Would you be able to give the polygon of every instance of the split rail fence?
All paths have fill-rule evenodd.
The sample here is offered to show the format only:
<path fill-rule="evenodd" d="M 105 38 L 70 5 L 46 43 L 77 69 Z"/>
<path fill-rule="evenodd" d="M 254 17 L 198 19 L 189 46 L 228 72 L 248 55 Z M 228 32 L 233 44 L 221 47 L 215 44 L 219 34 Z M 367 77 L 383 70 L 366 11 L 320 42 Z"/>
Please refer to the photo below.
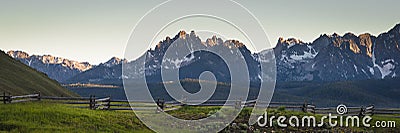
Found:
<path fill-rule="evenodd" d="M 106 97 L 95 97 L 93 94 L 89 97 L 65 97 L 43 96 L 39 93 L 32 94 L 26 95 L 15 96 L 8 94 L 4 93 L 0 96 L 0 100 L 4 104 L 24 102 L 33 101 L 39 101 L 43 100 L 50 101 L 59 101 L 63 103 L 72 105 L 73 107 L 84 108 L 88 108 L 94 110 L 154 110 L 154 109 L 166 111 L 177 109 L 176 107 L 183 106 L 222 106 L 245 107 L 254 107 L 256 104 L 256 100 L 245 101 L 235 100 L 237 101 L 217 100 L 209 100 L 203 103 L 198 105 L 193 104 L 199 101 L 185 101 L 181 102 L 175 101 L 166 101 L 162 99 L 158 99 L 155 101 L 156 107 L 153 101 L 139 101 L 117 100 L 111 98 L 110 96 Z M 336 114 L 336 107 L 328 108 L 318 108 L 314 105 L 306 102 L 302 103 L 296 102 L 270 102 L 268 108 L 276 108 L 283 107 L 288 110 L 294 110 L 317 114 Z M 372 115 L 376 114 L 385 115 L 393 115 L 396 117 L 400 117 L 400 109 L 390 108 L 376 108 L 372 105 L 364 107 L 347 107 L 347 111 L 345 115 Z"/>

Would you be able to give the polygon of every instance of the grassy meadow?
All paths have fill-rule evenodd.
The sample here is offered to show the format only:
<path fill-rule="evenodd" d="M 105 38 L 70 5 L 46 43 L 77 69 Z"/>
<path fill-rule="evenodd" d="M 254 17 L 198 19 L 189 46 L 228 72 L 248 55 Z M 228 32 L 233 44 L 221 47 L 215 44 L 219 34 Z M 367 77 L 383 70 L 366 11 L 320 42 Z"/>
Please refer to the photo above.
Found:
<path fill-rule="evenodd" d="M 112 111 L 92 110 L 81 108 L 77 108 L 64 104 L 45 101 L 33 102 L 10 104 L 0 104 L 0 132 L 153 132 L 140 122 L 140 121 L 132 111 Z M 278 132 L 285 132 L 289 131 L 302 132 L 322 132 L 326 131 L 363 132 L 367 131 L 378 132 L 394 132 L 400 130 L 400 118 L 395 118 L 373 115 L 373 122 L 377 120 L 396 121 L 396 128 L 366 128 L 344 127 L 330 127 L 326 126 L 319 128 L 307 128 L 303 127 L 299 128 L 290 127 L 286 128 L 278 128 L 275 122 L 273 127 L 266 127 L 250 126 L 247 124 L 248 118 L 251 112 L 251 108 L 245 108 L 236 119 L 235 121 L 223 130 L 220 132 L 269 132 L 273 131 Z M 169 114 L 182 119 L 200 119 L 209 116 L 221 108 L 219 107 L 197 107 L 185 106 L 176 110 L 170 111 Z M 281 108 L 268 110 L 268 115 L 282 116 L 283 115 L 289 117 L 293 115 L 297 116 L 312 115 L 312 114 L 295 111 L 289 111 L 282 107 Z M 314 115 L 317 119 L 317 122 L 322 115 Z"/>

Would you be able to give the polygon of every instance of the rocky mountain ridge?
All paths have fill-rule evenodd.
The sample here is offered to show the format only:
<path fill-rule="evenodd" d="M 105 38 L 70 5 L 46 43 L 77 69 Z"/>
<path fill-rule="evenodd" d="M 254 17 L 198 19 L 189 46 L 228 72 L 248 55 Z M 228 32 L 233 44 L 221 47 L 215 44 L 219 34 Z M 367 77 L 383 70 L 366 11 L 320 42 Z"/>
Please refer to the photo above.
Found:
<path fill-rule="evenodd" d="M 81 62 L 65 59 L 66 58 L 57 57 L 49 55 L 29 55 L 28 53 L 21 51 L 8 51 L 7 54 L 12 57 L 33 68 L 46 74 L 51 78 L 57 80 L 58 82 L 62 82 L 71 77 L 84 71 L 91 69 L 94 66 L 86 62 Z"/>
<path fill-rule="evenodd" d="M 27 65 L 33 68 L 46 74 L 51 78 L 56 80 L 59 82 L 64 83 L 69 79 L 79 74 L 97 67 L 103 66 L 106 67 L 111 67 L 122 64 L 123 62 L 127 62 L 127 60 L 125 59 L 121 59 L 116 57 L 112 57 L 111 59 L 104 63 L 102 63 L 98 65 L 93 65 L 87 62 L 82 62 L 71 60 L 65 58 L 52 56 L 53 55 L 30 55 L 27 53 L 23 51 L 14 51 L 12 50 L 7 52 L 8 55 L 13 58 L 18 60 Z"/>
<path fill-rule="evenodd" d="M 311 43 L 305 43 L 292 39 L 284 40 L 280 38 L 274 50 L 277 60 L 277 67 L 278 81 L 301 81 L 306 80 L 329 81 L 352 80 L 377 79 L 396 77 L 399 72 L 400 52 L 399 46 L 400 38 L 400 25 L 396 25 L 393 29 L 376 37 L 367 33 L 357 36 L 351 33 L 346 33 L 345 35 L 341 36 L 337 34 L 329 35 L 324 34 Z"/>
<path fill-rule="evenodd" d="M 400 40 L 400 24 L 398 24 L 387 32 L 376 36 L 366 33 L 358 36 L 352 33 L 347 33 L 342 36 L 335 33 L 331 35 L 323 34 L 312 42 L 307 43 L 295 38 L 291 38 L 287 39 L 279 38 L 276 47 L 272 49 L 274 53 L 276 61 L 277 81 L 336 81 L 355 80 L 378 79 L 398 77 L 399 72 L 400 52 L 399 44 Z M 161 80 L 160 72 L 162 68 L 168 70 L 172 70 L 179 69 L 180 79 L 193 78 L 197 78 L 204 71 L 210 71 L 214 73 L 217 79 L 222 82 L 229 82 L 230 75 L 226 65 L 220 57 L 212 53 L 205 51 L 193 51 L 193 49 L 205 49 L 219 51 L 226 54 L 232 60 L 237 60 L 244 58 L 247 64 L 250 80 L 255 83 L 260 81 L 260 65 L 261 59 L 271 53 L 271 50 L 267 50 L 257 53 L 253 53 L 242 43 L 236 40 L 223 40 L 214 36 L 203 41 L 196 35 L 194 31 L 187 33 L 181 30 L 177 35 L 172 38 L 168 37 L 158 43 L 154 49 L 149 49 L 145 54 L 134 61 L 128 61 L 123 59 L 113 58 L 109 61 L 79 72 L 64 80 L 69 83 L 99 83 L 122 84 L 122 78 L 136 78 L 145 75 L 149 81 L 157 82 Z M 169 48 L 171 48 L 192 53 L 188 55 L 178 55 L 167 58 L 163 58 Z M 24 59 L 23 62 L 29 64 L 29 55 L 22 53 L 15 55 L 13 52 L 8 54 L 15 58 Z M 124 62 L 129 71 L 126 75 L 122 75 L 122 65 Z M 48 61 L 39 60 L 44 64 L 48 62 L 60 62 L 59 59 L 55 58 Z M 143 60 L 146 64 L 144 68 L 139 64 L 138 60 Z M 235 72 L 244 70 L 236 69 Z"/>

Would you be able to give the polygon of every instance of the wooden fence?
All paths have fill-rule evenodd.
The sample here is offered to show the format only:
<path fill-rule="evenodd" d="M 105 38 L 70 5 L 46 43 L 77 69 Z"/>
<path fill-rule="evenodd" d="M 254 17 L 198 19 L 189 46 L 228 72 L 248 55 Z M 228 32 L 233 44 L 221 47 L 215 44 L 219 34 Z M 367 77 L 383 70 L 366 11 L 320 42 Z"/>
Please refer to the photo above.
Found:
<path fill-rule="evenodd" d="M 41 96 L 40 93 L 31 94 L 27 95 L 15 96 L 9 95 L 11 94 L 6 95 L 6 94 L 4 91 L 3 96 L 0 96 L 1 100 L 4 104 L 9 103 L 14 103 L 23 102 L 32 101 L 39 100 L 39 101 L 41 100 Z"/>
<path fill-rule="evenodd" d="M 177 109 L 177 107 L 182 106 L 231 106 L 236 108 L 245 107 L 254 107 L 256 104 L 256 100 L 245 101 L 235 100 L 209 100 L 203 103 L 196 105 L 196 103 L 200 101 L 166 101 L 162 99 L 157 99 L 155 102 L 151 101 L 139 101 L 117 100 L 111 98 L 110 96 L 106 97 L 95 97 L 93 94 L 89 97 L 65 97 L 43 96 L 39 93 L 17 96 L 13 96 L 9 94 L 3 93 L 0 100 L 5 104 L 22 102 L 47 100 L 48 101 L 59 101 L 63 103 L 73 105 L 73 107 L 84 108 L 88 108 L 94 110 L 98 109 L 99 110 L 151 110 L 168 111 Z M 294 102 L 270 102 L 268 108 L 276 108 L 283 107 L 289 110 L 294 110 L 312 113 L 317 114 L 336 114 L 337 112 L 336 107 L 328 108 L 318 108 L 314 105 L 306 102 L 302 103 Z M 372 105 L 364 107 L 347 107 L 347 112 L 343 115 L 371 115 L 375 114 L 390 115 L 400 115 L 400 109 L 388 108 L 376 108 Z"/>
<path fill-rule="evenodd" d="M 377 111 L 377 109 L 373 106 L 375 105 L 369 105 L 371 106 L 362 107 L 364 106 L 358 107 L 347 107 L 346 110 L 347 110 L 344 115 L 355 115 L 362 116 L 366 115 L 381 114 L 387 114 L 389 110 L 385 109 L 382 109 L 382 111 Z M 332 113 L 330 114 L 335 114 L 337 113 L 337 109 L 336 107 L 334 108 L 314 108 L 315 113 L 318 114 L 327 114 Z M 400 114 L 400 110 L 399 108 L 398 112 L 393 112 L 393 114 Z"/>

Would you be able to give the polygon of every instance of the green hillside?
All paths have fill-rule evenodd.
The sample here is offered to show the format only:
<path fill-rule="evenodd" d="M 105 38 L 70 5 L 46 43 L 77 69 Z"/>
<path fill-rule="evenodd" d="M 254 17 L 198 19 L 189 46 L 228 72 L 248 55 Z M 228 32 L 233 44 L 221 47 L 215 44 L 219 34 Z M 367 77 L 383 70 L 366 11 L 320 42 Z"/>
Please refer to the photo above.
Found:
<path fill-rule="evenodd" d="M 1 95 L 4 92 L 11 93 L 12 95 L 31 94 L 37 92 L 41 92 L 42 95 L 55 96 L 77 96 L 77 94 L 73 93 L 68 90 L 64 88 L 56 81 L 49 78 L 43 73 L 37 71 L 16 60 L 13 59 L 0 50 L 0 91 Z"/>

